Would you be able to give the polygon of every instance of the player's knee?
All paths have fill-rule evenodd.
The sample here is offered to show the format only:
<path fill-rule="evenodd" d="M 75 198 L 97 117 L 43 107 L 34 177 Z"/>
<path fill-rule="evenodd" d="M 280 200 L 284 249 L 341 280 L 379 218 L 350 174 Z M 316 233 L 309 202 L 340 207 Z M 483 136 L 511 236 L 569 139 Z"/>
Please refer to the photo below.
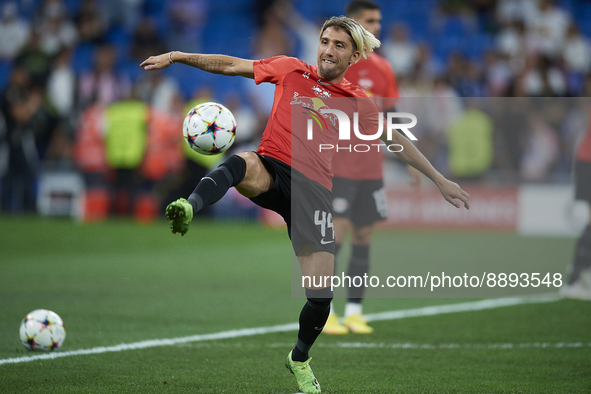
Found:
<path fill-rule="evenodd" d="M 255 197 L 265 192 L 270 188 L 271 184 L 270 178 L 266 169 L 261 160 L 255 152 L 241 152 L 235 155 L 238 159 L 242 159 L 245 164 L 245 173 L 243 179 L 239 183 L 235 185 L 237 190 L 243 195 L 249 198 Z"/>
<path fill-rule="evenodd" d="M 241 152 L 234 155 L 244 160 L 246 169 L 247 173 L 248 172 L 259 169 L 259 165 L 262 165 L 258 156 L 256 153 L 248 151 L 244 151 L 246 152 Z"/>
<path fill-rule="evenodd" d="M 306 289 L 306 296 L 308 301 L 308 305 L 312 308 L 319 311 L 326 311 L 330 309 L 330 304 L 333 298 L 333 291 L 329 288 L 325 288 L 323 289 Z"/>
<path fill-rule="evenodd" d="M 244 160 L 246 164 L 246 172 L 245 181 L 248 181 L 256 179 L 260 182 L 263 178 L 269 178 L 271 177 L 269 172 L 263 163 L 260 157 L 254 152 L 241 152 L 236 155 Z"/>
<path fill-rule="evenodd" d="M 247 164 L 245 159 L 243 157 L 236 155 L 232 155 L 219 166 L 225 171 L 227 171 L 228 180 L 231 182 L 231 186 L 235 186 L 239 184 L 245 178 Z"/>

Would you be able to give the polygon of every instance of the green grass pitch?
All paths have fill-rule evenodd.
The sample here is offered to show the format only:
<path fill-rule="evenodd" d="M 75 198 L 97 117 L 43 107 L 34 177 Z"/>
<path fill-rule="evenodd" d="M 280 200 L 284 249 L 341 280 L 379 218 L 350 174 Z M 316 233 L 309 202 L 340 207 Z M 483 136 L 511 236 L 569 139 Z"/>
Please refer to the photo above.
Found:
<path fill-rule="evenodd" d="M 40 354 L 27 351 L 18 339 L 18 327 L 25 314 L 37 308 L 53 309 L 64 319 L 67 335 L 62 352 L 131 343 L 153 339 L 174 338 L 296 322 L 304 300 L 290 297 L 290 245 L 285 232 L 250 223 L 217 223 L 197 221 L 185 237 L 171 235 L 164 220 L 147 227 L 125 220 L 86 225 L 60 220 L 2 216 L 0 224 L 0 393 L 297 393 L 295 380 L 282 364 L 295 339 L 295 331 L 194 342 L 134 350 L 6 364 L 2 360 Z M 320 336 L 311 353 L 313 369 L 325 393 L 591 393 L 591 302 L 560 300 L 483 310 L 372 322 L 376 333 L 368 336 Z M 484 245 L 491 245 L 516 259 L 559 260 L 565 270 L 573 255 L 574 238 L 518 238 L 512 234 L 384 232 L 377 237 L 391 237 L 398 245 L 397 258 L 438 261 L 459 257 L 457 251 L 444 252 L 451 242 L 461 246 L 459 256 L 482 256 Z M 468 299 L 370 299 L 365 302 L 365 313 L 372 313 L 472 301 Z M 336 309 L 342 311 L 344 299 L 336 300 Z"/>

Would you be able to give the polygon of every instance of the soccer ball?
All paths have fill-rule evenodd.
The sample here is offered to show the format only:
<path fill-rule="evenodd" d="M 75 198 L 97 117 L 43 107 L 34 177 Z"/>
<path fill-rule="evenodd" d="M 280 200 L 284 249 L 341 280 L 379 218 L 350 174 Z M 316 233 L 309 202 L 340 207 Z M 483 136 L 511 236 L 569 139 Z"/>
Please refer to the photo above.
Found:
<path fill-rule="evenodd" d="M 211 102 L 207 102 L 198 105 L 191 109 L 186 116 L 183 125 L 183 132 L 184 138 L 190 148 L 199 153 L 206 155 L 213 155 L 221 153 L 229 149 L 235 140 L 236 122 L 234 116 L 226 107 L 218 103 Z"/>
<path fill-rule="evenodd" d="M 39 309 L 29 313 L 21 322 L 20 331 L 20 338 L 24 346 L 30 350 L 36 350 L 53 351 L 61 347 L 65 339 L 66 334 L 63 322 L 59 315 L 49 310 Z"/>

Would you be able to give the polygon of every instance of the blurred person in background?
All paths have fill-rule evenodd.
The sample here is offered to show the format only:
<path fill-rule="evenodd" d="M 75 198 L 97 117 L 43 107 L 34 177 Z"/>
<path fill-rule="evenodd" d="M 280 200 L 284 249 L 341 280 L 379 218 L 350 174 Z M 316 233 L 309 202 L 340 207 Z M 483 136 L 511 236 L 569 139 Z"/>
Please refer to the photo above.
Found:
<path fill-rule="evenodd" d="M 569 26 L 571 23 L 570 17 L 567 12 L 556 6 L 554 0 L 539 0 L 533 12 L 525 13 L 525 23 L 528 30 L 536 37 L 540 52 L 544 55 L 553 59 L 559 56 L 563 47 Z"/>
<path fill-rule="evenodd" d="M 566 74 L 568 87 L 568 96 L 586 96 L 582 94 L 585 75 L 591 71 L 591 45 L 588 38 L 582 35 L 576 25 L 572 23 L 569 28 L 564 46 L 562 50 L 562 57 Z"/>
<path fill-rule="evenodd" d="M 107 25 L 111 26 L 113 25 L 122 27 L 129 32 L 133 31 L 138 23 L 142 15 L 142 9 L 146 0 L 99 0 L 99 3 L 102 7 L 103 12 L 107 20 Z"/>
<path fill-rule="evenodd" d="M 497 51 L 493 49 L 494 50 L 488 50 L 485 55 L 485 65 L 484 76 L 486 83 L 486 90 L 491 97 L 499 97 L 505 95 L 512 78 L 511 72 L 505 61 L 502 60 Z"/>
<path fill-rule="evenodd" d="M 518 20 L 522 21 L 537 10 L 537 0 L 498 0 L 496 6 L 496 18 L 501 24 Z"/>
<path fill-rule="evenodd" d="M 414 87 L 419 96 L 428 96 L 431 92 L 435 79 L 444 73 L 445 69 L 445 65 L 433 55 L 433 49 L 430 43 L 423 43 L 418 46 L 417 61 L 411 77 L 412 78 Z M 413 97 L 413 95 L 402 95 L 402 97 Z"/>
<path fill-rule="evenodd" d="M 279 1 L 273 5 L 275 14 L 280 20 L 284 24 L 296 33 L 299 43 L 299 49 L 297 57 L 309 64 L 316 63 L 318 38 L 317 31 L 322 26 L 323 20 L 320 19 L 314 22 L 307 19 L 301 14 L 297 10 L 290 2 Z M 261 10 L 261 21 L 265 12 Z"/>
<path fill-rule="evenodd" d="M 567 80 L 562 70 L 548 57 L 537 54 L 531 54 L 527 56 L 525 64 L 521 72 L 517 77 L 517 81 L 526 96 L 537 97 L 558 97 L 565 96 L 567 92 Z"/>
<path fill-rule="evenodd" d="M 450 175 L 457 181 L 466 181 L 475 182 L 482 181 L 487 172 L 492 165 L 494 153 L 493 138 L 493 123 L 490 117 L 477 107 L 479 102 L 477 99 L 466 99 L 466 110 L 449 124 L 447 132 L 449 155 L 449 167 Z"/>
<path fill-rule="evenodd" d="M 165 52 L 168 50 L 164 41 L 158 31 L 156 23 L 152 18 L 144 17 L 137 26 L 133 35 L 131 46 L 131 55 L 134 60 L 142 60 L 150 56 L 152 52 L 151 49 L 156 48 L 158 52 Z"/>
<path fill-rule="evenodd" d="M 143 74 L 136 83 L 135 86 L 139 98 L 153 107 L 161 111 L 169 113 L 174 113 L 176 109 L 178 97 L 180 93 L 179 87 L 177 81 L 173 78 L 168 76 L 161 72 Z"/>
<path fill-rule="evenodd" d="M 561 287 L 560 292 L 561 296 L 568 298 L 575 298 L 591 300 L 591 119 L 589 119 L 589 112 L 587 112 L 587 121 L 588 119 L 587 131 L 582 137 L 578 147 L 574 166 L 575 188 L 575 199 L 585 201 L 589 209 L 589 221 L 584 229 L 577 242 L 574 255 L 573 261 L 569 268 L 569 274 L 566 283 Z"/>
<path fill-rule="evenodd" d="M 542 113 L 535 113 L 538 111 L 531 111 L 528 115 L 528 123 L 527 132 L 524 149 L 520 164 L 520 172 L 522 180 L 526 182 L 540 182 L 547 181 L 549 174 L 557 162 L 559 153 L 559 142 L 557 133 L 546 120 Z"/>
<path fill-rule="evenodd" d="M 255 40 L 253 40 L 253 46 L 252 50 L 254 55 L 261 58 L 265 58 L 270 56 L 285 55 L 291 54 L 294 46 L 293 39 L 288 35 L 281 18 L 281 9 L 278 7 L 273 7 L 266 10 L 262 15 L 262 23 L 257 31 Z"/>
<path fill-rule="evenodd" d="M 126 74 L 119 73 L 115 70 L 116 54 L 114 47 L 108 44 L 102 44 L 96 51 L 94 59 L 94 66 L 92 70 L 82 73 L 79 78 L 78 87 L 78 104 L 83 108 L 95 102 L 103 105 L 107 105 L 115 101 L 124 99 L 129 97 L 131 92 L 131 82 Z"/>
<path fill-rule="evenodd" d="M 38 26 L 38 32 L 40 36 L 40 47 L 43 52 L 51 56 L 57 54 L 62 47 L 71 47 L 75 45 L 78 40 L 78 32 L 73 22 L 69 20 L 66 14 L 66 7 L 62 1 L 48 1 L 43 8 L 43 12 L 41 20 Z"/>
<path fill-rule="evenodd" d="M 487 88 L 486 81 L 483 68 L 477 62 L 467 61 L 467 70 L 466 83 L 465 87 L 466 97 L 481 97 L 490 96 Z"/>
<path fill-rule="evenodd" d="M 428 99 L 429 110 L 424 113 L 423 119 L 424 133 L 422 137 L 418 142 L 421 149 L 425 149 L 425 153 L 436 167 L 447 173 L 448 169 L 448 140 L 447 133 L 450 123 L 463 114 L 463 104 L 462 100 L 451 84 L 446 75 L 441 75 L 434 79 L 432 90 Z"/>
<path fill-rule="evenodd" d="M 351 277 L 362 277 L 368 273 L 370 264 L 370 244 L 375 223 L 386 218 L 385 193 L 383 179 L 383 154 L 380 152 L 360 153 L 343 150 L 335 152 L 332 162 L 333 221 L 335 236 L 335 275 L 337 275 L 336 260 L 346 235 L 350 234 L 352 251 L 348 266 L 347 275 Z M 348 67 L 345 77 L 348 81 L 360 87 L 375 99 L 380 111 L 394 112 L 399 95 L 396 77 L 392 68 L 386 59 L 374 52 L 368 57 Z M 331 311 L 322 333 L 340 335 L 350 332 L 361 334 L 370 334 L 374 329 L 368 325 L 363 315 L 362 302 L 365 288 L 361 287 L 348 287 L 348 301 L 345 306 L 344 317 L 341 324 L 331 302 Z M 379 37 L 382 17 L 380 7 L 371 0 L 354 0 L 346 7 L 346 15 L 359 23 L 374 36 Z M 415 184 L 420 184 L 422 175 L 417 170 L 409 170 Z M 365 142 L 353 135 L 350 142 L 354 145 Z"/>
<path fill-rule="evenodd" d="M 1 6 L 0 33 L 0 60 L 13 60 L 19 52 L 24 46 L 27 43 L 30 31 L 30 26 L 28 22 L 18 17 L 18 7 L 16 2 L 6 2 Z"/>
<path fill-rule="evenodd" d="M 418 46 L 410 40 L 409 28 L 407 24 L 397 23 L 392 26 L 389 40 L 386 41 L 383 47 L 383 51 L 384 55 L 391 64 L 394 70 L 399 77 L 403 77 L 409 75 L 415 67 L 418 56 Z"/>
<path fill-rule="evenodd" d="M 480 68 L 476 63 L 472 62 L 459 52 L 452 52 L 448 58 L 447 77 L 455 91 L 462 97 L 481 97 L 489 95 L 485 88 L 485 80 Z"/>
<path fill-rule="evenodd" d="M 1 209 L 16 212 L 34 212 L 36 205 L 36 193 L 35 189 L 38 173 L 41 168 L 41 162 L 46 156 L 57 122 L 57 117 L 54 110 L 47 101 L 43 90 L 33 85 L 27 69 L 18 64 L 13 67 L 8 84 L 0 95 L 0 109 L 6 125 L 6 139 L 8 147 L 8 166 L 7 171 L 2 179 Z"/>
<path fill-rule="evenodd" d="M 177 50 L 193 52 L 200 50 L 203 31 L 207 21 L 208 14 L 209 2 L 204 0 L 176 0 L 166 2 L 165 6 L 165 10 L 168 20 L 168 27 L 165 35 L 167 39 L 168 46 Z"/>
<path fill-rule="evenodd" d="M 55 110 L 58 120 L 58 124 L 53 137 L 51 154 L 58 165 L 63 166 L 71 166 L 71 144 L 73 140 L 75 117 L 76 119 L 76 76 L 71 66 L 71 48 L 63 47 L 57 54 L 53 60 L 52 69 L 48 79 L 47 88 L 47 98 Z"/>
<path fill-rule="evenodd" d="M 282 15 L 288 11 L 276 5 L 268 8 L 261 8 L 259 18 L 260 23 L 251 50 L 252 59 L 264 59 L 279 55 L 290 55 L 293 47 L 293 41 L 288 35 L 282 22 Z M 261 122 L 266 122 L 272 109 L 274 98 L 274 86 L 271 84 L 256 85 L 246 78 L 243 82 L 246 91 L 257 115 Z M 316 49 L 318 41 L 316 36 Z M 306 24 L 309 28 L 311 25 Z"/>
<path fill-rule="evenodd" d="M 0 95 L 0 108 L 6 126 L 7 156 L 7 167 L 1 182 L 1 197 L 0 206 L 3 211 L 14 211 L 35 212 L 35 197 L 34 186 L 36 174 L 39 167 L 39 158 L 35 148 L 34 134 L 27 124 L 32 113 L 41 104 L 41 98 L 37 95 L 33 96 L 29 95 L 30 77 L 24 67 L 14 66 L 11 72 L 8 83 Z"/>
<path fill-rule="evenodd" d="M 578 99 L 574 100 L 561 100 L 551 107 L 559 107 L 554 111 L 561 111 L 561 114 L 555 117 L 558 121 L 556 127 L 559 131 L 561 149 L 560 166 L 562 171 L 568 173 L 572 178 L 572 164 L 574 163 L 581 137 L 587 128 L 589 115 L 588 100 L 584 99 Z"/>
<path fill-rule="evenodd" d="M 449 28 L 450 21 L 454 34 L 461 32 L 475 33 L 478 28 L 478 20 L 476 12 L 475 1 L 470 2 L 454 0 L 439 0 L 430 7 L 432 8 L 429 22 L 436 32 L 443 33 Z"/>
<path fill-rule="evenodd" d="M 519 169 L 522 155 L 525 148 L 528 123 L 527 115 L 530 110 L 529 106 L 528 99 L 520 97 L 507 100 L 500 99 L 493 101 L 493 114 L 495 130 L 493 134 L 495 146 L 495 166 L 500 172 L 502 179 L 507 182 L 514 183 L 519 182 Z"/>
<path fill-rule="evenodd" d="M 109 214 L 109 198 L 107 184 L 107 177 L 109 170 L 107 162 L 104 136 L 105 132 L 105 107 L 96 103 L 87 106 L 80 112 L 74 134 L 72 154 L 77 171 L 82 175 L 85 187 L 82 220 L 87 221 L 97 221 L 104 220 Z"/>
<path fill-rule="evenodd" d="M 518 74 L 524 66 L 528 55 L 537 53 L 539 45 L 537 37 L 527 31 L 525 24 L 522 20 L 516 20 L 503 25 L 496 37 L 496 47 L 500 55 L 507 59 L 507 64 L 513 75 Z"/>
<path fill-rule="evenodd" d="M 19 53 L 14 61 L 14 65 L 18 65 L 24 68 L 29 75 L 31 87 L 45 91 L 49 75 L 51 71 L 52 64 L 51 57 L 41 50 L 40 43 L 41 37 L 38 31 L 33 30 L 29 36 L 29 38 L 26 44 Z"/>
<path fill-rule="evenodd" d="M 108 28 L 106 15 L 100 7 L 99 0 L 83 0 L 80 4 L 74 20 L 78 31 L 80 42 L 88 42 L 98 44 L 103 40 Z"/>
<path fill-rule="evenodd" d="M 108 180 L 110 188 L 110 198 L 113 203 L 111 207 L 111 212 L 118 215 L 127 215 L 133 212 L 143 181 L 140 175 L 140 166 L 143 161 L 147 146 L 148 135 L 149 105 L 133 97 L 129 99 L 116 101 L 108 105 L 105 112 L 104 130 L 105 150 L 108 166 L 112 170 Z"/>
<path fill-rule="evenodd" d="M 481 28 L 486 31 L 490 31 L 495 29 L 496 25 L 495 14 L 498 0 L 472 0 L 470 4 L 476 15 L 478 23 Z"/>
<path fill-rule="evenodd" d="M 446 78 L 449 82 L 454 90 L 459 96 L 463 96 L 461 89 L 463 88 L 462 84 L 464 79 L 466 75 L 466 60 L 463 55 L 459 51 L 454 51 L 449 54 L 447 61 L 446 68 Z"/>
<path fill-rule="evenodd" d="M 49 75 L 47 86 L 47 91 L 48 97 L 57 111 L 60 117 L 67 118 L 73 115 L 75 108 L 76 84 L 76 76 L 71 66 L 71 48 L 63 47 L 56 55 L 53 61 L 51 73 Z"/>
<path fill-rule="evenodd" d="M 563 47 L 562 52 L 566 67 L 573 72 L 584 74 L 591 71 L 591 46 L 587 38 L 581 35 L 577 27 L 574 23 L 570 24 L 566 37 L 565 44 Z"/>

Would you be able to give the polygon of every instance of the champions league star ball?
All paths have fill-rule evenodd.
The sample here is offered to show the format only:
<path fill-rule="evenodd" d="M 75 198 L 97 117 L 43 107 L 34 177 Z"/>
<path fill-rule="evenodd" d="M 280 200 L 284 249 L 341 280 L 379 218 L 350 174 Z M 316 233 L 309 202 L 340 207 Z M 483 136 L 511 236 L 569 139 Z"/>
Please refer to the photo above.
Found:
<path fill-rule="evenodd" d="M 66 337 L 66 333 L 62 319 L 56 313 L 49 310 L 39 309 L 30 313 L 22 320 L 20 328 L 20 338 L 24 346 L 30 350 L 36 350 L 53 351 L 61 347 Z"/>
<path fill-rule="evenodd" d="M 221 153 L 227 150 L 233 143 L 235 138 L 236 122 L 232 112 L 219 103 L 207 102 L 198 105 L 191 109 L 186 116 L 183 125 L 183 132 L 184 138 L 190 148 L 199 153 L 206 155 L 213 155 Z"/>

